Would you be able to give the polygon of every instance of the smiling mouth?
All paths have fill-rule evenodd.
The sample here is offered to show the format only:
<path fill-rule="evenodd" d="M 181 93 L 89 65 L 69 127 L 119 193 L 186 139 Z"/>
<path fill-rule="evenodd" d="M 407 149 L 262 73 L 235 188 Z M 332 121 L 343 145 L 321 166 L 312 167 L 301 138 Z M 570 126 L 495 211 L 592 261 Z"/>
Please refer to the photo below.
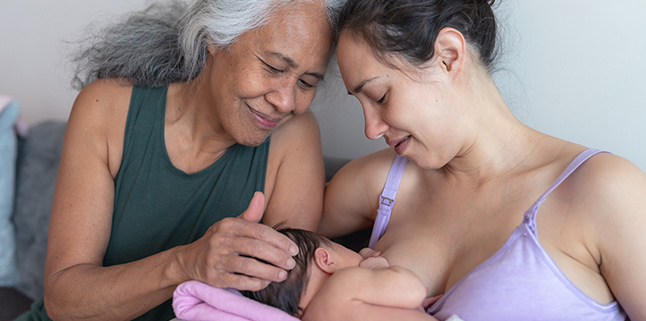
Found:
<path fill-rule="evenodd" d="M 411 136 L 406 136 L 405 138 L 395 145 L 395 147 L 398 147 L 399 146 L 403 143 L 407 141 L 410 137 Z"/>
<path fill-rule="evenodd" d="M 407 136 L 396 142 L 388 143 L 389 146 L 395 148 L 397 147 L 406 141 L 411 137 L 409 136 Z"/>
<path fill-rule="evenodd" d="M 254 109 L 247 105 L 248 108 L 257 124 L 264 129 L 271 130 L 275 128 L 279 123 L 282 119 L 283 118 L 276 118 L 262 113 Z"/>

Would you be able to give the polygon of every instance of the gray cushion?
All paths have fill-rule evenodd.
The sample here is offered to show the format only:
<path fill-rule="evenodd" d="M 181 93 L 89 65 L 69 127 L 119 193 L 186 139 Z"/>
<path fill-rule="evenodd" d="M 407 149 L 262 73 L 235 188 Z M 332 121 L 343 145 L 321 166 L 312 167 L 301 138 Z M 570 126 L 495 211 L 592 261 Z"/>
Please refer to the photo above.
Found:
<path fill-rule="evenodd" d="M 17 265 L 21 279 L 16 288 L 32 299 L 40 299 L 43 295 L 43 278 L 46 254 L 48 225 L 53 199 L 55 184 L 65 127 L 65 122 L 48 121 L 37 125 L 31 128 L 27 137 L 21 144 L 18 157 L 16 196 L 14 211 L 14 222 L 16 230 Z"/>

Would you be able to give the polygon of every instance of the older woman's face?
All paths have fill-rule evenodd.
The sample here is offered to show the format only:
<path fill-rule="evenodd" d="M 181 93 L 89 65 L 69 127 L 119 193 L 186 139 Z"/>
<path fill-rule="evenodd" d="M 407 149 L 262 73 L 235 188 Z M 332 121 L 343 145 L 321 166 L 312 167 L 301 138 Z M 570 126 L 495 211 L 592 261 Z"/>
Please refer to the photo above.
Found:
<path fill-rule="evenodd" d="M 217 107 L 212 109 L 224 133 L 240 144 L 252 146 L 260 144 L 270 135 L 272 131 L 294 115 L 306 112 L 315 95 L 317 85 L 325 73 L 331 50 L 332 32 L 322 6 L 316 1 L 303 1 L 299 3 L 274 10 L 267 25 L 243 34 L 228 48 L 219 50 L 211 48 L 212 68 L 209 81 L 211 92 L 210 104 Z"/>

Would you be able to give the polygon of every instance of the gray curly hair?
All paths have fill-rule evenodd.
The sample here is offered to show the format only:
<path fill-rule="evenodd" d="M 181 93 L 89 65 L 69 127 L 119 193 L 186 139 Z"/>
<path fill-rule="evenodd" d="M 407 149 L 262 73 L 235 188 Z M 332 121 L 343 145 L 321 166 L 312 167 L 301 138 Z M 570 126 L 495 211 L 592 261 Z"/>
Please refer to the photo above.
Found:
<path fill-rule="evenodd" d="M 104 28 L 90 37 L 83 40 L 80 50 L 72 57 L 72 62 L 76 64 L 75 74 L 72 80 L 72 86 L 80 90 L 94 80 L 104 78 L 126 78 L 133 84 L 139 86 L 164 86 L 171 83 L 192 80 L 201 72 L 205 65 L 209 45 L 215 45 L 222 48 L 228 47 L 241 35 L 248 31 L 265 25 L 271 12 L 276 9 L 300 1 L 317 1 L 315 0 L 193 0 L 190 4 L 179 0 L 171 0 L 166 2 L 152 4 L 145 10 L 132 14 L 116 24 Z M 321 0 L 333 31 L 336 35 L 336 18 L 346 0 Z"/>

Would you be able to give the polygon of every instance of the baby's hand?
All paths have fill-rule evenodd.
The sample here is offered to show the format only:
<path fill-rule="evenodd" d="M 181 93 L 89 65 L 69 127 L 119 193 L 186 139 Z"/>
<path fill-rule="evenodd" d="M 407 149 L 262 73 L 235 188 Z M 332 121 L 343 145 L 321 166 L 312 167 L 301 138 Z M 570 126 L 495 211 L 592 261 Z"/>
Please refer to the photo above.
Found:
<path fill-rule="evenodd" d="M 359 263 L 359 267 L 375 270 L 380 269 L 387 268 L 390 266 L 387 260 L 383 257 L 379 256 L 374 256 L 376 257 L 369 257 L 365 259 Z"/>
<path fill-rule="evenodd" d="M 367 247 L 360 250 L 359 254 L 364 258 L 364 259 L 372 257 L 376 257 L 381 256 L 382 253 L 377 251 L 375 251 L 372 249 Z"/>

